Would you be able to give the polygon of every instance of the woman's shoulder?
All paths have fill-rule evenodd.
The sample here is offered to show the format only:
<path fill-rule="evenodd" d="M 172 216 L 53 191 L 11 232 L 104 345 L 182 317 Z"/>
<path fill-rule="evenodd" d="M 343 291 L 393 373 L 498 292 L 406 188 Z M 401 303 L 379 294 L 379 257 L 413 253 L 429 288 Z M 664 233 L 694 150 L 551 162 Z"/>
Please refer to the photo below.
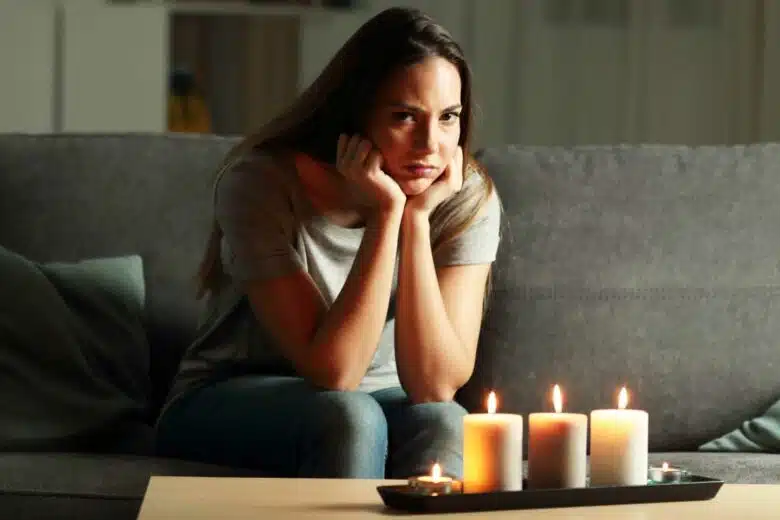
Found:
<path fill-rule="evenodd" d="M 289 206 L 289 202 L 292 195 L 292 178 L 295 174 L 286 163 L 282 155 L 264 151 L 251 151 L 233 159 L 220 171 L 214 187 L 214 202 L 217 208 L 228 206 L 260 206 L 281 208 Z"/>
<path fill-rule="evenodd" d="M 487 198 L 484 201 L 479 212 L 479 215 L 493 219 L 500 218 L 501 208 L 501 203 L 499 194 L 496 186 L 483 167 L 477 164 L 469 164 L 465 181 L 463 186 L 467 186 L 472 190 L 488 190 Z"/>
<path fill-rule="evenodd" d="M 281 154 L 262 150 L 250 150 L 249 152 L 243 153 L 227 161 L 227 163 L 222 169 L 217 179 L 217 187 L 228 184 L 246 188 L 259 187 L 266 187 L 283 179 L 286 174 L 291 174 L 291 172 L 285 172 L 285 165 Z"/>
<path fill-rule="evenodd" d="M 280 152 L 275 152 L 260 150 L 253 150 L 232 159 L 221 170 L 216 181 L 215 188 L 217 192 L 246 190 L 251 193 L 273 195 L 279 192 L 286 193 L 294 183 L 295 170 L 286 155 Z"/>

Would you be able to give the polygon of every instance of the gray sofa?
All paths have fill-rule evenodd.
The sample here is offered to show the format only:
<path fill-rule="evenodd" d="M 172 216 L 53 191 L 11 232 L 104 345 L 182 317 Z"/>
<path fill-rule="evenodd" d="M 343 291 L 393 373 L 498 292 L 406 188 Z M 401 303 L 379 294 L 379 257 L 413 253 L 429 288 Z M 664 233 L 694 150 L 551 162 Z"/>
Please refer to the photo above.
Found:
<path fill-rule="evenodd" d="M 481 409 L 487 389 L 497 389 L 503 410 L 525 414 L 548 409 L 547 392 L 555 382 L 563 386 L 568 411 L 614 406 L 616 391 L 624 383 L 632 393 L 632 405 L 650 412 L 651 462 L 668 461 L 697 473 L 743 483 L 780 482 L 780 454 L 697 453 L 698 445 L 738 427 L 780 398 L 780 266 L 778 262 L 780 209 L 780 144 L 741 147 L 692 149 L 668 146 L 559 148 L 505 147 L 481 151 L 479 155 L 495 179 L 505 207 L 504 235 L 496 266 L 494 287 L 482 335 L 476 373 L 457 398 L 472 410 Z M 212 171 L 235 140 L 217 137 L 135 135 L 5 136 L 0 136 L 0 245 L 40 263 L 138 253 L 144 261 L 146 350 L 136 354 L 147 372 L 137 386 L 143 389 L 140 413 L 76 437 L 48 439 L 49 445 L 0 452 L 0 516 L 135 518 L 150 474 L 253 475 L 250 471 L 154 457 L 152 425 L 180 355 L 192 337 L 198 313 L 192 277 L 209 229 Z"/>

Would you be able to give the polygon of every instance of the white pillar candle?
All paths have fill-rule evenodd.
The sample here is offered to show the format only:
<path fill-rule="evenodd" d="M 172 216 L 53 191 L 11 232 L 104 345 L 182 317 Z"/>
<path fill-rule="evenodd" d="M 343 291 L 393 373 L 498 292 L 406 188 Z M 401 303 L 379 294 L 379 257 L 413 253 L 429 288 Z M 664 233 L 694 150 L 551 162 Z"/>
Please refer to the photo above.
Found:
<path fill-rule="evenodd" d="M 469 414 L 464 417 L 464 468 L 463 489 L 464 493 L 479 493 L 521 490 L 523 486 L 522 464 L 523 460 L 523 416 L 514 414 L 496 413 L 497 403 L 495 393 L 491 392 L 487 401 L 487 413 L 477 414 Z"/>
<path fill-rule="evenodd" d="M 587 453 L 587 433 L 588 419 L 585 414 L 561 413 L 563 401 L 559 386 L 555 385 L 553 392 L 554 413 L 534 413 L 529 415 L 528 488 L 535 489 L 581 488 L 586 486 Z"/>
<path fill-rule="evenodd" d="M 647 411 L 626 409 L 629 397 L 624 387 L 620 393 L 618 409 L 595 410 L 591 412 L 590 430 L 591 434 L 590 447 L 590 486 L 625 486 L 646 485 L 648 478 L 648 448 L 649 438 L 648 429 L 649 423 Z"/>

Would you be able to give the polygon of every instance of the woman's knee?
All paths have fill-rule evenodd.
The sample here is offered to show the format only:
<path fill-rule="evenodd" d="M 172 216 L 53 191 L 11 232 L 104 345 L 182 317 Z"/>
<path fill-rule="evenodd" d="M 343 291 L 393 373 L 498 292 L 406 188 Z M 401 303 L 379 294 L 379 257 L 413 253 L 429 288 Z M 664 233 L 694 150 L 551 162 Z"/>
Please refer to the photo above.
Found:
<path fill-rule="evenodd" d="M 456 443 L 461 443 L 463 435 L 463 418 L 468 413 L 466 409 L 458 403 L 453 401 L 447 402 L 431 402 L 414 405 L 410 411 L 412 420 L 418 423 L 418 427 L 429 429 L 434 437 L 441 440 L 445 440 Z"/>
<path fill-rule="evenodd" d="M 463 418 L 467 411 L 455 402 L 428 402 L 430 403 L 408 404 L 395 408 L 390 424 L 392 444 L 388 470 L 390 478 L 406 478 L 412 475 L 427 473 L 434 462 L 441 463 L 446 474 L 458 478 L 462 476 Z"/>
<path fill-rule="evenodd" d="M 319 411 L 313 418 L 319 425 L 320 430 L 324 429 L 325 433 L 337 435 L 346 443 L 357 444 L 364 442 L 386 444 L 387 440 L 387 423 L 382 409 L 373 397 L 361 392 L 325 391 L 317 394 L 314 405 Z"/>
<path fill-rule="evenodd" d="M 299 470 L 302 475 L 338 478 L 383 478 L 385 474 L 385 465 L 388 449 L 388 431 L 387 422 L 380 406 L 370 395 L 354 392 L 325 391 L 317 394 L 312 404 L 317 410 L 317 414 L 310 414 L 304 427 L 307 431 L 302 438 L 302 448 L 299 454 L 301 465 Z"/>

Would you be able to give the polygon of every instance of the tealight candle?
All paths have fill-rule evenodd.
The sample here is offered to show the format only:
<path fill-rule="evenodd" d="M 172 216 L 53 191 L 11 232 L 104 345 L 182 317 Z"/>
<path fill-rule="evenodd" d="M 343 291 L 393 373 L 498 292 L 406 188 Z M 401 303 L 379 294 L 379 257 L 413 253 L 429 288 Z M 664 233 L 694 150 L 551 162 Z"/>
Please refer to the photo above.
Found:
<path fill-rule="evenodd" d="M 554 413 L 531 413 L 529 419 L 528 486 L 533 489 L 580 488 L 586 485 L 587 449 L 587 416 L 583 414 L 562 413 L 563 399 L 559 386 L 555 385 L 553 391 Z"/>
<path fill-rule="evenodd" d="M 591 435 L 590 446 L 591 486 L 628 486 L 647 485 L 648 475 L 648 422 L 648 415 L 646 411 L 626 409 L 628 402 L 627 390 L 622 388 L 619 398 L 618 409 L 596 410 L 591 411 Z"/>
<path fill-rule="evenodd" d="M 522 464 L 523 458 L 523 416 L 505 413 L 496 413 L 497 403 L 495 392 L 490 392 L 487 401 L 487 413 L 469 414 L 464 417 L 464 472 L 463 489 L 464 493 L 480 493 L 521 490 L 523 486 Z"/>
<path fill-rule="evenodd" d="M 688 472 L 678 468 L 670 467 L 668 463 L 664 462 L 661 467 L 650 467 L 649 469 L 648 478 L 654 483 L 680 483 Z"/>
<path fill-rule="evenodd" d="M 441 466 L 437 463 L 433 465 L 431 475 L 427 475 L 410 478 L 408 482 L 409 487 L 415 491 L 425 494 L 447 494 L 455 492 L 460 492 L 460 483 L 450 477 L 444 476 L 442 474 Z"/>

